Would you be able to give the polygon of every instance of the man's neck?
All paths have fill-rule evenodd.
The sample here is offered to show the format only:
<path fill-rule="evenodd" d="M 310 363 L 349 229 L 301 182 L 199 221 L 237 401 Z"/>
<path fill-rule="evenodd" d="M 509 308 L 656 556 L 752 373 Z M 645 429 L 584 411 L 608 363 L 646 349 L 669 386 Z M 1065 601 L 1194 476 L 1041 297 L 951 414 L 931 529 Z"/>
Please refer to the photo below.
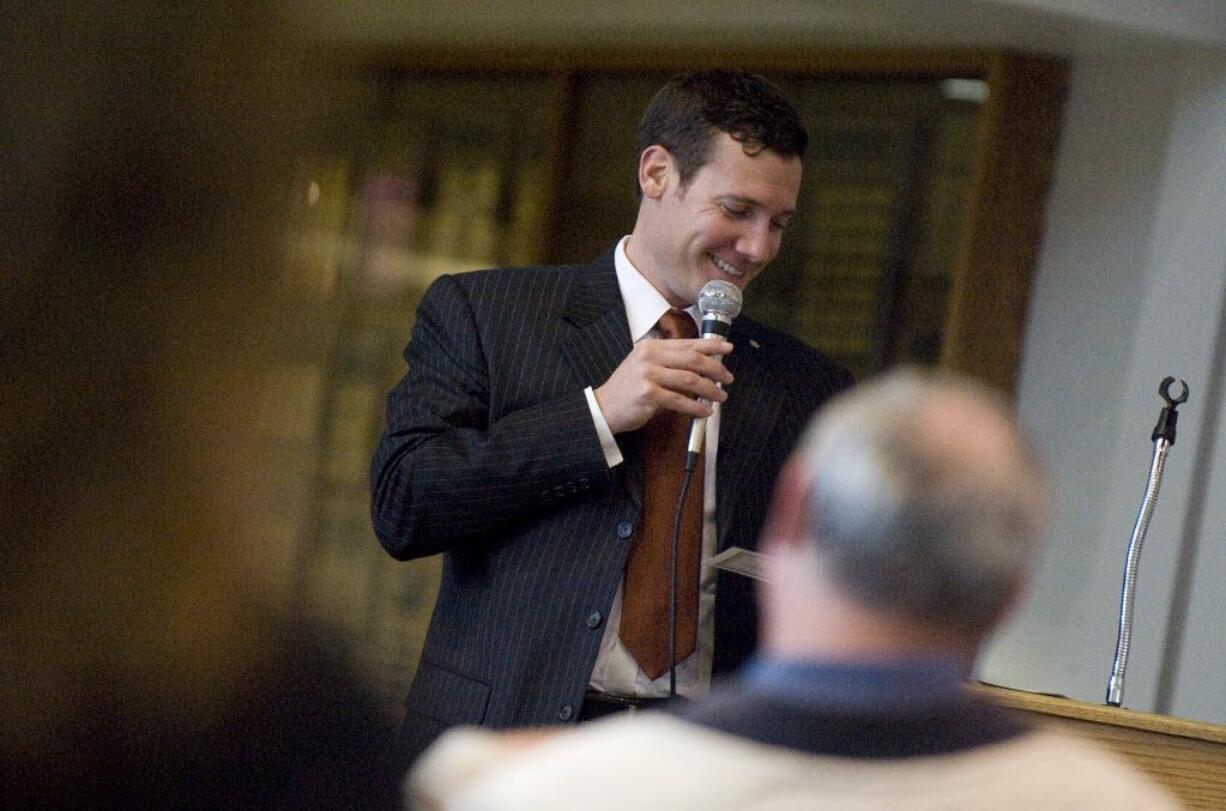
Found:
<path fill-rule="evenodd" d="M 763 592 L 764 623 L 761 648 L 765 654 L 786 659 L 820 659 L 833 662 L 858 662 L 891 660 L 902 658 L 954 658 L 970 663 L 974 661 L 980 640 L 955 629 L 882 612 L 865 606 L 822 577 L 809 557 L 771 568 L 775 577 Z"/>
<path fill-rule="evenodd" d="M 645 246 L 650 242 L 642 233 L 643 223 L 636 223 L 636 228 L 626 239 L 625 246 L 626 256 L 639 274 L 662 296 L 668 301 L 670 306 L 679 309 L 685 309 L 692 306 L 693 302 L 678 301 L 671 296 L 663 279 L 663 270 L 659 265 L 656 257 L 646 251 Z"/>

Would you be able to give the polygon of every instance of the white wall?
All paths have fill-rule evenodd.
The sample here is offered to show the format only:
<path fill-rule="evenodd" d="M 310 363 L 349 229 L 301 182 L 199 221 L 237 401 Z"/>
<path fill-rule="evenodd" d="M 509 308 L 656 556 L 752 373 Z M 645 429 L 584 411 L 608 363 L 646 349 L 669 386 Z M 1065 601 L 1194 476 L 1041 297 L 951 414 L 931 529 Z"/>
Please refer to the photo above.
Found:
<path fill-rule="evenodd" d="M 1188 380 L 1193 395 L 1181 412 L 1178 440 L 1169 457 L 1158 508 L 1143 551 L 1125 706 L 1226 723 L 1226 696 L 1218 689 L 1226 672 L 1226 639 L 1218 629 L 1225 619 L 1215 585 L 1226 580 L 1226 554 L 1218 537 L 1226 517 L 1226 479 L 1209 474 L 1226 462 L 1226 442 L 1217 441 L 1216 405 L 1205 396 L 1222 385 L 1220 341 L 1226 280 L 1226 55 L 1219 51 L 1155 47 L 1125 56 L 1076 60 L 1034 294 L 1019 390 L 1019 410 L 1054 470 L 1065 504 L 1031 597 L 981 663 L 980 676 L 988 681 L 1102 702 L 1114 649 L 1123 558 L 1153 454 L 1150 433 L 1162 406 L 1155 387 L 1168 374 Z"/>
<path fill-rule="evenodd" d="M 1220 45 L 1226 35 L 1226 4 L 1219 0 L 985 0 L 1001 6 L 1045 11 L 1055 16 L 1063 16 L 1075 25 L 1082 26 L 1088 23 L 1098 23 L 1114 31 L 1116 36 L 1127 30 L 1200 44 Z"/>

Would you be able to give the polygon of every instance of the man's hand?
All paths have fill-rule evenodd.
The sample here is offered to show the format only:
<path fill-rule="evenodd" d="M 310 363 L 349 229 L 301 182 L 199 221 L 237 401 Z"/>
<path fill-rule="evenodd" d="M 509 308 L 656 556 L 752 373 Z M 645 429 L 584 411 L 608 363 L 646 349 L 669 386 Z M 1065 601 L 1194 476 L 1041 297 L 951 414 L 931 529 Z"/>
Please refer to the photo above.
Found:
<path fill-rule="evenodd" d="M 729 385 L 734 377 L 715 356 L 729 355 L 733 348 L 731 343 L 718 339 L 696 339 L 640 340 L 603 385 L 594 390 L 597 402 L 613 434 L 636 430 L 663 408 L 696 417 L 706 417 L 712 414 L 712 405 L 697 398 L 722 403 L 728 396 L 716 383 Z"/>

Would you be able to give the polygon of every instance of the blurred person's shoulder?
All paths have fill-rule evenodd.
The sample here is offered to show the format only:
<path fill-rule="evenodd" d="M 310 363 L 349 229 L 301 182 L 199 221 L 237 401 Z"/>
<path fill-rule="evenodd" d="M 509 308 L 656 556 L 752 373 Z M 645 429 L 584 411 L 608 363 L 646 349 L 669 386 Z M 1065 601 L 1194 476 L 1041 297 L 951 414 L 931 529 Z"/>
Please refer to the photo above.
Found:
<path fill-rule="evenodd" d="M 801 771 L 796 766 L 810 762 L 806 756 L 749 741 L 660 712 L 614 716 L 565 730 L 547 731 L 542 735 L 526 738 L 483 730 L 463 729 L 449 731 L 418 761 L 405 784 L 407 801 L 417 811 L 495 809 L 502 811 L 564 811 L 580 807 L 592 811 L 621 811 L 632 808 L 701 808 L 708 811 L 740 808 L 762 788 L 791 782 L 787 776 Z"/>
<path fill-rule="evenodd" d="M 584 808 L 603 808 L 607 802 L 628 803 L 623 807 L 637 807 L 627 792 L 633 792 L 632 777 L 641 772 L 640 758 L 672 736 L 671 725 L 684 723 L 668 717 L 617 716 L 571 728 L 498 732 L 468 727 L 450 729 L 416 762 L 405 783 L 406 804 L 417 811 L 490 808 L 546 811 L 576 808 L 576 796 L 582 791 Z"/>
<path fill-rule="evenodd" d="M 1176 809 L 1184 807 L 1167 790 L 1121 756 L 1090 740 L 1047 726 L 1039 726 L 1012 742 L 1000 746 L 1008 748 L 1008 773 L 1018 783 L 1010 790 L 1016 801 L 1011 807 L 1057 807 L 1110 807 L 1118 809 Z M 995 747 L 985 747 L 983 753 L 987 758 L 995 756 Z"/>

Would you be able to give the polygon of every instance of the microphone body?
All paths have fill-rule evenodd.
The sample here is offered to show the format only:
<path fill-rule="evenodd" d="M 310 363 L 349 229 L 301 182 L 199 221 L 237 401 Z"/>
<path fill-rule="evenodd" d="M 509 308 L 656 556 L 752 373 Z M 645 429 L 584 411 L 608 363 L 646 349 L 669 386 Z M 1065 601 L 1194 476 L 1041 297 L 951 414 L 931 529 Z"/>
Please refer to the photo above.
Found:
<path fill-rule="evenodd" d="M 703 339 L 726 339 L 730 332 L 733 319 L 739 314 L 742 302 L 740 289 L 732 284 L 718 279 L 705 284 L 701 291 L 698 304 L 702 319 L 699 336 Z M 695 417 L 692 422 L 687 445 L 685 464 L 685 470 L 691 472 L 695 470 L 704 446 L 707 417 Z"/>

